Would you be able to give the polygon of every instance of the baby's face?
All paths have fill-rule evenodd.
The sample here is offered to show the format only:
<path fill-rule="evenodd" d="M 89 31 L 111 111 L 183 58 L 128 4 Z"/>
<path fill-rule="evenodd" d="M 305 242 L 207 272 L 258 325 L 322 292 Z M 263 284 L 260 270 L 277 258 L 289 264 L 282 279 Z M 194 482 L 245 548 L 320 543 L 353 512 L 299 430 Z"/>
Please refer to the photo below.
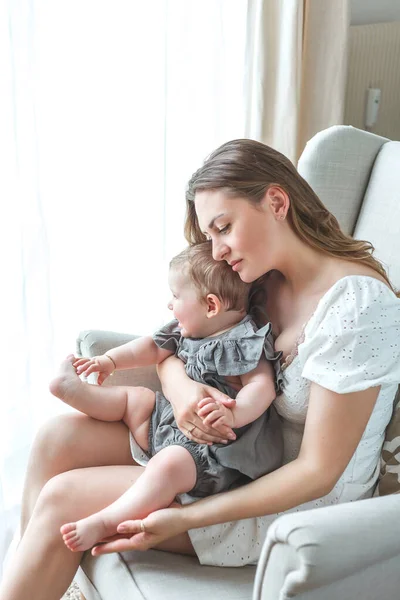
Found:
<path fill-rule="evenodd" d="M 168 308 L 173 311 L 174 316 L 178 321 L 181 328 L 182 337 L 199 338 L 205 337 L 205 332 L 207 328 L 207 307 L 205 303 L 201 302 L 198 296 L 198 292 L 194 285 L 184 273 L 175 269 L 170 269 L 169 278 L 169 285 L 172 295 L 172 297 L 168 304 Z"/>

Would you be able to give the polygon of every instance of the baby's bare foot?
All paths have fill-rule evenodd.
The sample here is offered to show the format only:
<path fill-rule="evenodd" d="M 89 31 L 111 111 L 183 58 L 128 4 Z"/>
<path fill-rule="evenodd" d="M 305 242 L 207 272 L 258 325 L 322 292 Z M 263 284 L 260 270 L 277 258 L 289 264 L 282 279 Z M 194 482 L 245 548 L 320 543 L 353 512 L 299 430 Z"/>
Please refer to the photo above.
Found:
<path fill-rule="evenodd" d="M 75 370 L 72 363 L 76 360 L 73 355 L 69 355 L 61 364 L 57 375 L 50 383 L 49 388 L 51 393 L 67 403 L 71 403 L 76 398 L 77 394 L 82 387 L 83 383 L 80 379 Z"/>
<path fill-rule="evenodd" d="M 108 535 L 107 529 L 101 518 L 96 515 L 81 520 L 75 523 L 70 523 L 63 525 L 60 529 L 65 545 L 73 552 L 84 551 L 92 547 Z"/>

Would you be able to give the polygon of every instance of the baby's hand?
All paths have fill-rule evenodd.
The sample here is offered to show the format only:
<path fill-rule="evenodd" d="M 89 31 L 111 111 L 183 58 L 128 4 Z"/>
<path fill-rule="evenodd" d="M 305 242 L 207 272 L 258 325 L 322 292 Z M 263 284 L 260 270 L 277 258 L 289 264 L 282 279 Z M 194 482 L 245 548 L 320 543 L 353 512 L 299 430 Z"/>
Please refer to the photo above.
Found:
<path fill-rule="evenodd" d="M 98 377 L 97 381 L 98 385 L 102 385 L 106 378 L 111 375 L 114 371 L 114 365 L 112 361 L 105 355 L 102 355 L 91 358 L 83 357 L 75 361 L 73 365 L 78 375 L 83 375 L 87 378 L 91 373 L 98 372 Z"/>
<path fill-rule="evenodd" d="M 233 411 L 221 403 L 210 398 L 204 398 L 197 403 L 198 410 L 197 413 L 202 420 L 204 425 L 215 427 L 223 425 L 233 428 L 235 425 L 234 420 L 235 422 Z"/>

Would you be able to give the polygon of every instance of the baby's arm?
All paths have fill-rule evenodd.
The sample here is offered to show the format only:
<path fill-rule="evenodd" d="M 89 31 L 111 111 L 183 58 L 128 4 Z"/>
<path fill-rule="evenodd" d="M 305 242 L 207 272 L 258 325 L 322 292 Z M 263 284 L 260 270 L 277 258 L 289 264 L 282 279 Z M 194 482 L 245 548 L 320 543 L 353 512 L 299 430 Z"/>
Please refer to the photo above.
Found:
<path fill-rule="evenodd" d="M 98 383 L 100 384 L 111 374 L 116 370 L 121 370 L 148 366 L 161 363 L 164 359 L 173 354 L 170 350 L 163 349 L 157 346 L 152 337 L 146 336 L 138 338 L 120 346 L 114 348 L 101 355 L 90 358 L 82 358 L 77 360 L 74 365 L 79 375 L 84 374 L 86 377 L 94 372 L 98 372 L 99 376 Z"/>
<path fill-rule="evenodd" d="M 205 425 L 216 426 L 221 424 L 236 428 L 241 427 L 256 420 L 270 405 L 276 396 L 275 385 L 275 378 L 273 366 L 270 362 L 263 358 L 255 369 L 250 372 L 240 376 L 241 382 L 243 386 L 236 397 L 236 405 L 230 409 L 218 403 L 211 399 L 202 399 L 198 405 L 199 409 L 198 414 L 202 419 Z"/>
<path fill-rule="evenodd" d="M 115 365 L 115 369 L 120 370 L 149 366 L 161 363 L 164 359 L 173 354 L 172 351 L 160 348 L 154 341 L 151 336 L 145 336 L 133 340 L 121 346 L 116 347 L 110 350 L 106 353 L 108 357 L 112 359 Z"/>
<path fill-rule="evenodd" d="M 242 388 L 239 392 L 236 398 L 236 405 L 232 410 L 235 421 L 234 427 L 240 427 L 252 422 L 264 413 L 276 397 L 274 368 L 270 362 L 263 358 L 254 370 L 241 376 Z"/>

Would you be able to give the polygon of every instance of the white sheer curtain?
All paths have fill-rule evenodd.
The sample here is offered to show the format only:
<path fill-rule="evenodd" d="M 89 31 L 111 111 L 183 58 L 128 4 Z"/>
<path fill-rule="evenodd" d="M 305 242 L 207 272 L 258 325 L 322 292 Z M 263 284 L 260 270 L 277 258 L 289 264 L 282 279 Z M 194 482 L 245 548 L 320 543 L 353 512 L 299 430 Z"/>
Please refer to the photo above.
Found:
<path fill-rule="evenodd" d="M 282 152 L 296 164 L 307 142 L 315 133 L 331 126 L 343 123 L 347 66 L 347 51 L 350 17 L 349 0 L 249 0 L 248 37 L 246 73 L 246 135 L 270 145 Z"/>
<path fill-rule="evenodd" d="M 183 246 L 184 191 L 187 180 L 208 153 L 220 143 L 245 134 L 243 91 L 248 1 L 242 0 L 113 0 L 0 0 L 0 153 L 2 172 L 0 180 L 2 281 L 2 396 L 0 407 L 0 564 L 17 525 L 23 478 L 29 448 L 38 426 L 51 415 L 67 409 L 47 391 L 48 382 L 59 360 L 74 349 L 74 339 L 80 329 L 98 328 L 140 333 L 151 331 L 166 317 L 166 261 Z"/>

